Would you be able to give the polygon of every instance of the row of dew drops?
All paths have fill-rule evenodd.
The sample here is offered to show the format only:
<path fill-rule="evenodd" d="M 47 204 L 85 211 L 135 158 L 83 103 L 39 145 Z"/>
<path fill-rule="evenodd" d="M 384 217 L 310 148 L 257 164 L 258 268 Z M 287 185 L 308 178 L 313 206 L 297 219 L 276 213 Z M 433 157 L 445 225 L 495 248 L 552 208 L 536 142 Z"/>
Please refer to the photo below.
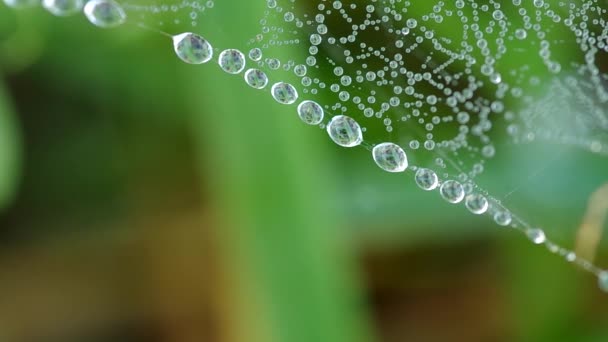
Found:
<path fill-rule="evenodd" d="M 371 145 L 364 142 L 362 129 L 357 121 L 346 115 L 334 115 L 325 126 L 323 122 L 325 115 L 323 107 L 314 101 L 304 100 L 297 105 L 297 114 L 304 123 L 311 125 L 319 125 L 325 128 L 330 138 L 340 146 L 349 148 L 361 146 L 371 150 L 373 159 L 382 170 L 393 173 L 413 171 L 416 184 L 425 191 L 439 190 L 441 196 L 448 202 L 454 204 L 464 202 L 467 209 L 475 215 L 489 214 L 498 225 L 512 227 L 524 232 L 532 243 L 539 245 L 543 244 L 553 253 L 560 255 L 570 262 L 574 262 L 586 270 L 595 274 L 598 278 L 599 287 L 608 293 L 608 271 L 599 269 L 588 261 L 577 257 L 573 252 L 557 245 L 549 240 L 541 229 L 531 227 L 522 220 L 513 215 L 496 200 L 475 191 L 474 185 L 461 183 L 455 180 L 440 181 L 434 170 L 408 165 L 407 155 L 403 148 L 390 142 Z M 109 0 L 42 0 L 42 5 L 51 13 L 58 16 L 66 16 L 76 14 L 82 11 L 91 23 L 101 28 L 113 28 L 125 23 L 127 18 L 125 11 L 116 1 Z M 190 64 L 205 64 L 213 59 L 214 50 L 211 44 L 198 34 L 187 32 L 171 36 L 175 53 L 184 62 Z M 245 70 L 247 57 L 238 49 L 226 49 L 219 54 L 217 61 L 221 69 L 229 74 L 237 75 L 243 73 L 246 83 L 254 89 L 264 89 L 269 85 L 269 79 L 263 70 L 252 68 Z M 273 98 L 280 104 L 293 105 L 298 101 L 299 96 L 295 87 L 289 83 L 279 82 L 273 84 L 270 91 Z M 3 0 L 8 6 L 16 8 L 35 6 L 41 0 Z M 255 47 L 247 54 L 252 61 L 257 62 L 262 59 L 262 51 Z"/>

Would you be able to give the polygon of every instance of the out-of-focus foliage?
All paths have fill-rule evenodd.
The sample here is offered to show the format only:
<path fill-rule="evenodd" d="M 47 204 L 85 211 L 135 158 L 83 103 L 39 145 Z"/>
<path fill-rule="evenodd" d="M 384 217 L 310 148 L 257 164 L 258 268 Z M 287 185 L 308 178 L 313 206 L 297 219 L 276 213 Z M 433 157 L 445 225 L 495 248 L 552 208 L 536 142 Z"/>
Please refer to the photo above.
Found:
<path fill-rule="evenodd" d="M 20 168 L 20 155 L 21 151 L 19 134 L 17 130 L 17 125 L 15 116 L 4 89 L 0 87 L 0 210 L 8 205 L 14 199 L 18 184 Z"/>

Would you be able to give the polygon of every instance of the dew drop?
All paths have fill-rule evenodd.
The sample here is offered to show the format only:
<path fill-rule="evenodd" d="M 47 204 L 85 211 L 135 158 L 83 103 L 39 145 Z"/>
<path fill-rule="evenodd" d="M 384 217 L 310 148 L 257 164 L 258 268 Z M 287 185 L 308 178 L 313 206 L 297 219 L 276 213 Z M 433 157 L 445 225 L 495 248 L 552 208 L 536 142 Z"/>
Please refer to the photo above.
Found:
<path fill-rule="evenodd" d="M 209 42 L 197 34 L 188 32 L 173 36 L 174 49 L 177 56 L 183 61 L 189 64 L 202 64 L 207 62 L 213 57 L 213 49 Z"/>
<path fill-rule="evenodd" d="M 298 98 L 298 93 L 296 89 L 289 83 L 280 82 L 274 84 L 271 89 L 271 93 L 274 99 L 281 104 L 285 104 L 290 105 L 296 102 Z"/>
<path fill-rule="evenodd" d="M 258 89 L 262 89 L 266 87 L 269 81 L 267 75 L 262 71 L 258 69 L 250 69 L 245 72 L 244 78 L 247 84 L 253 88 Z"/>
<path fill-rule="evenodd" d="M 465 205 L 468 210 L 474 214 L 480 215 L 485 213 L 488 209 L 489 205 L 487 199 L 483 195 L 479 194 L 473 194 L 466 196 Z"/>
<path fill-rule="evenodd" d="M 515 30 L 515 37 L 518 39 L 522 40 L 526 38 L 527 37 L 527 33 L 526 30 L 520 28 Z"/>
<path fill-rule="evenodd" d="M 236 49 L 229 49 L 225 50 L 219 55 L 218 62 L 221 68 L 226 72 L 230 74 L 238 74 L 243 71 L 245 67 L 246 61 L 244 54 L 240 51 Z"/>
<path fill-rule="evenodd" d="M 573 252 L 569 252 L 566 256 L 566 260 L 569 262 L 574 262 L 577 258 L 576 254 Z"/>
<path fill-rule="evenodd" d="M 502 20 L 504 17 L 504 15 L 502 11 L 498 9 L 494 11 L 492 15 L 495 20 Z"/>
<path fill-rule="evenodd" d="M 91 0 L 84 6 L 84 12 L 89 21 L 96 26 L 104 28 L 111 28 L 116 27 L 122 24 L 126 21 L 126 14 L 123 8 L 119 4 L 112 0 Z"/>
<path fill-rule="evenodd" d="M 454 204 L 459 203 L 463 200 L 465 196 L 465 192 L 463 186 L 459 182 L 452 180 L 448 180 L 441 185 L 440 189 L 440 193 L 443 198 L 450 203 Z"/>
<path fill-rule="evenodd" d="M 301 64 L 294 67 L 294 72 L 297 76 L 302 77 L 306 75 L 307 71 L 307 67 L 304 65 Z"/>
<path fill-rule="evenodd" d="M 354 147 L 360 145 L 363 140 L 362 131 L 360 126 L 355 120 L 347 116 L 339 115 L 332 118 L 332 119 L 327 126 L 327 132 L 331 139 L 337 144 L 344 147 Z"/>
<path fill-rule="evenodd" d="M 14 8 L 20 9 L 29 7 L 33 7 L 40 2 L 37 0 L 4 0 L 4 3 L 8 6 Z"/>
<path fill-rule="evenodd" d="M 84 5 L 84 0 L 43 0 L 42 4 L 44 8 L 54 15 L 59 16 L 67 16 L 75 14 L 81 11 Z"/>
<path fill-rule="evenodd" d="M 535 244 L 541 244 L 545 242 L 546 241 L 546 237 L 544 232 L 540 229 L 531 229 L 526 232 L 526 234 L 530 240 L 531 241 Z"/>
<path fill-rule="evenodd" d="M 599 273 L 598 278 L 598 284 L 600 289 L 605 292 L 608 292 L 608 271 L 603 271 Z"/>
<path fill-rule="evenodd" d="M 512 217 L 509 211 L 503 210 L 505 211 L 501 210 L 495 213 L 493 218 L 496 223 L 501 226 L 506 226 L 510 225 L 512 221 Z"/>
<path fill-rule="evenodd" d="M 298 114 L 301 120 L 305 123 L 311 125 L 317 125 L 321 123 L 324 117 L 324 110 L 317 102 L 307 100 L 300 103 L 297 109 Z"/>
<path fill-rule="evenodd" d="M 395 144 L 391 143 L 382 143 L 374 147 L 372 151 L 373 158 L 376 164 L 382 169 L 386 171 L 395 173 L 402 172 L 406 170 L 408 166 L 408 162 L 406 154 L 404 150 L 399 146 Z"/>
<path fill-rule="evenodd" d="M 263 53 L 261 49 L 257 48 L 254 48 L 249 51 L 249 58 L 253 61 L 260 61 L 262 57 Z"/>
<path fill-rule="evenodd" d="M 415 175 L 415 180 L 418 186 L 422 189 L 426 191 L 431 191 L 437 188 L 439 184 L 438 176 L 435 172 L 429 169 L 422 168 L 418 169 Z"/>

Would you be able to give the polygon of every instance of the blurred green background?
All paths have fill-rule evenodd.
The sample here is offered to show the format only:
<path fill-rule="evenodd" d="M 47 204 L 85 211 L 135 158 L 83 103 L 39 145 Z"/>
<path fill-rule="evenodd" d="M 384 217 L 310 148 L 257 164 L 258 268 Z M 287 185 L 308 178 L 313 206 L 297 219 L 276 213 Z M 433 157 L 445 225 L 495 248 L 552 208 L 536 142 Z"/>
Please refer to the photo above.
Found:
<path fill-rule="evenodd" d="M 81 16 L 57 19 L 38 8 L 18 11 L 0 5 L 0 254 L 0 341 L 243 341 L 278 342 L 436 341 L 608 341 L 608 296 L 599 292 L 595 279 L 531 243 L 515 232 L 497 228 L 486 217 L 473 217 L 460 206 L 449 206 L 435 193 L 422 193 L 409 178 L 380 172 L 363 149 L 345 150 L 332 145 L 322 130 L 303 126 L 292 109 L 276 104 L 268 95 L 250 90 L 239 77 L 229 77 L 212 65 L 194 67 L 178 62 L 167 38 L 129 26 L 107 31 L 94 28 Z M 497 138 L 499 158 L 493 160 L 479 181 L 495 196 L 521 186 L 506 202 L 565 246 L 572 247 L 590 195 L 607 180 L 607 161 L 571 147 L 545 145 L 517 146 Z M 238 1 L 239 11 L 218 8 L 199 29 L 223 47 L 239 47 L 255 31 L 262 2 Z M 597 261 L 606 265 L 608 248 L 602 241 Z M 241 25 L 218 26 L 229 19 Z M 285 54 L 303 53 L 293 48 Z"/>

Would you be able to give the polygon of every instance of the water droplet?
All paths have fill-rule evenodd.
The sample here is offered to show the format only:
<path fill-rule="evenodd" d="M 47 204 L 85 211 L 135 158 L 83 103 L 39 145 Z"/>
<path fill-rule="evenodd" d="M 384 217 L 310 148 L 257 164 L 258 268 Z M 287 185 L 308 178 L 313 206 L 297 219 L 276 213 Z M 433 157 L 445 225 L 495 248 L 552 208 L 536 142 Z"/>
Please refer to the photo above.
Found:
<path fill-rule="evenodd" d="M 495 20 L 502 20 L 504 17 L 504 15 L 502 11 L 498 9 L 494 11 L 492 15 Z"/>
<path fill-rule="evenodd" d="M 487 199 L 483 195 L 479 194 L 473 194 L 466 196 L 465 205 L 468 210 L 474 214 L 480 215 L 484 213 L 488 210 L 489 205 Z"/>
<path fill-rule="evenodd" d="M 503 210 L 498 210 L 494 215 L 494 220 L 498 225 L 502 226 L 506 226 L 510 225 L 512 221 L 512 217 L 509 211 Z"/>
<path fill-rule="evenodd" d="M 213 57 L 213 48 L 203 37 L 193 33 L 188 32 L 173 36 L 174 49 L 177 56 L 186 63 L 193 64 L 202 64 L 207 62 Z"/>
<path fill-rule="evenodd" d="M 441 185 L 440 189 L 440 193 L 443 198 L 447 201 L 454 204 L 459 203 L 463 200 L 465 196 L 465 192 L 463 186 L 459 182 L 452 180 L 448 180 Z"/>
<path fill-rule="evenodd" d="M 250 50 L 249 54 L 249 58 L 253 61 L 260 61 L 262 57 L 263 53 L 261 49 L 257 48 L 254 48 Z"/>
<path fill-rule="evenodd" d="M 439 184 L 438 176 L 435 172 L 429 169 L 421 168 L 416 172 L 415 176 L 415 180 L 418 186 L 422 189 L 426 191 L 431 191 L 437 188 Z"/>
<path fill-rule="evenodd" d="M 244 77 L 247 84 L 252 87 L 256 89 L 261 89 L 265 88 L 269 81 L 267 76 L 263 71 L 256 69 L 250 69 L 245 72 L 245 73 Z"/>
<path fill-rule="evenodd" d="M 229 49 L 223 51 L 219 56 L 218 61 L 221 68 L 226 72 L 230 74 L 237 74 L 243 71 L 245 67 L 246 61 L 244 54 L 240 51 L 235 49 Z"/>
<path fill-rule="evenodd" d="M 483 157 L 487 158 L 491 158 L 495 156 L 496 152 L 494 146 L 491 145 L 487 145 L 483 147 L 481 152 Z"/>
<path fill-rule="evenodd" d="M 603 291 L 608 292 L 608 271 L 603 271 L 599 273 L 598 278 L 598 282 L 599 288 Z"/>
<path fill-rule="evenodd" d="M 515 37 L 518 39 L 522 40 L 526 38 L 527 37 L 527 33 L 526 30 L 522 29 L 523 28 L 519 28 L 515 30 Z"/>
<path fill-rule="evenodd" d="M 14 8 L 22 9 L 23 8 L 32 7 L 38 4 L 40 2 L 37 0 L 4 0 L 4 3 L 8 6 Z"/>
<path fill-rule="evenodd" d="M 273 85 L 271 89 L 271 93 L 274 99 L 278 102 L 282 104 L 286 104 L 288 105 L 292 104 L 296 102 L 298 98 L 298 93 L 296 89 L 289 83 L 280 82 Z"/>
<path fill-rule="evenodd" d="M 344 147 L 354 147 L 360 145 L 363 140 L 362 131 L 358 123 L 353 119 L 347 116 L 339 115 L 332 118 L 332 119 L 327 126 L 327 131 L 331 139 L 337 144 Z"/>
<path fill-rule="evenodd" d="M 301 65 L 296 65 L 294 68 L 294 72 L 297 76 L 302 77 L 306 75 L 307 71 L 307 67 L 305 65 L 299 64 Z"/>
<path fill-rule="evenodd" d="M 318 34 L 315 33 L 310 36 L 310 40 L 311 44 L 316 46 L 317 45 L 321 44 L 322 40 L 322 37 Z"/>
<path fill-rule="evenodd" d="M 545 242 L 546 241 L 546 237 L 544 232 L 540 229 L 531 229 L 526 232 L 526 234 L 530 240 L 531 241 L 535 244 L 541 244 Z"/>
<path fill-rule="evenodd" d="M 568 262 L 574 262 L 577 258 L 576 254 L 574 252 L 570 252 L 565 256 L 567 257 L 565 257 Z"/>
<path fill-rule="evenodd" d="M 301 120 L 305 123 L 311 125 L 317 125 L 321 123 L 324 117 L 324 111 L 322 107 L 318 104 L 316 102 L 307 100 L 300 103 L 297 109 L 298 114 Z"/>
<path fill-rule="evenodd" d="M 75 14 L 81 11 L 84 5 L 84 0 L 43 0 L 42 4 L 44 8 L 54 15 L 59 16 L 67 16 Z"/>
<path fill-rule="evenodd" d="M 112 0 L 92 0 L 87 2 L 84 8 L 84 12 L 89 21 L 96 26 L 104 28 L 111 28 L 116 27 L 122 24 L 126 21 L 126 14 L 122 7 L 119 4 Z"/>
<path fill-rule="evenodd" d="M 382 143 L 374 147 L 372 151 L 373 158 L 377 165 L 382 169 L 388 172 L 394 172 L 392 173 L 402 172 L 406 170 L 408 166 L 408 162 L 406 154 L 404 150 L 399 146 L 395 144 L 391 143 Z"/>

